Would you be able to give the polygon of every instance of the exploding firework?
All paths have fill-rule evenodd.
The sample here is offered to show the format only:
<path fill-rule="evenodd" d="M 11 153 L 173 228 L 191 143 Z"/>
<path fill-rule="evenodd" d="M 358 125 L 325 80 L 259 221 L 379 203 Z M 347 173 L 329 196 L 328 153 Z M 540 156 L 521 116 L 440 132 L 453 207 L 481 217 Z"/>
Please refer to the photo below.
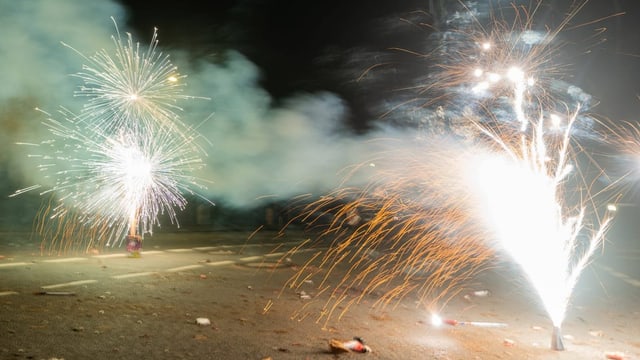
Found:
<path fill-rule="evenodd" d="M 183 93 L 185 75 L 180 74 L 177 67 L 170 61 L 169 55 L 158 51 L 157 29 L 155 29 L 149 46 L 145 48 L 133 40 L 133 36 L 128 32 L 124 41 L 116 25 L 116 34 L 112 38 L 115 48 L 113 53 L 103 49 L 93 55 L 87 56 L 67 44 L 62 43 L 76 52 L 86 61 L 82 70 L 73 75 L 84 82 L 76 92 L 76 96 L 88 98 L 79 117 L 83 121 L 88 123 L 90 128 L 94 128 L 103 133 L 119 132 L 122 127 L 129 128 L 138 127 L 143 130 L 155 126 L 169 127 L 179 135 L 184 126 L 178 114 L 183 110 L 178 104 L 179 100 L 194 98 Z"/>
<path fill-rule="evenodd" d="M 638 196 L 638 191 L 637 184 L 640 180 L 640 126 L 634 122 L 608 122 L 605 127 L 605 131 L 601 132 L 601 136 L 605 145 L 608 149 L 606 156 L 601 162 L 606 164 L 606 172 L 601 178 L 604 185 L 613 189 L 617 190 L 617 195 L 630 195 L 632 198 Z M 613 199 L 611 203 L 615 203 L 618 199 Z"/>
<path fill-rule="evenodd" d="M 191 142 L 184 142 L 184 135 L 179 136 L 165 128 L 148 129 L 142 134 L 134 132 L 138 127 L 121 129 L 120 133 L 107 135 L 86 128 L 84 123 L 66 109 L 60 109 L 64 122 L 49 117 L 45 124 L 54 137 L 37 144 L 40 152 L 31 156 L 41 158 L 40 171 L 54 183 L 40 194 L 54 193 L 59 200 L 55 206 L 47 206 L 45 212 L 49 218 L 67 224 L 61 228 L 88 226 L 99 235 L 105 235 L 107 228 L 110 235 L 106 240 L 107 245 L 118 245 L 117 237 L 129 231 L 140 234 L 151 233 L 154 226 L 159 225 L 158 216 L 166 214 L 172 222 L 177 222 L 176 209 L 182 209 L 188 204 L 184 194 L 197 195 L 202 187 L 192 173 L 203 167 L 200 154 Z M 198 135 L 194 133 L 191 141 L 196 141 Z M 52 226 L 45 226 L 49 232 Z M 35 190 L 35 185 L 27 190 Z"/>
<path fill-rule="evenodd" d="M 515 9 L 515 27 L 506 27 L 495 21 L 488 31 L 477 32 L 465 30 L 464 34 L 472 34 L 471 41 L 463 41 L 462 53 L 451 52 L 441 71 L 436 73 L 437 85 L 455 89 L 454 93 L 465 98 L 464 103 L 454 98 L 453 105 L 446 108 L 479 129 L 489 143 L 481 141 L 482 146 L 475 155 L 467 159 L 473 201 L 471 208 L 491 233 L 487 240 L 496 240 L 495 248 L 502 250 L 519 265 L 537 293 L 554 326 L 553 349 L 562 350 L 560 331 L 572 293 L 581 272 L 602 242 L 610 220 L 609 216 L 601 217 L 590 187 L 591 182 L 578 167 L 578 146 L 572 146 L 573 135 L 591 135 L 595 119 L 584 114 L 590 105 L 590 97 L 561 79 L 566 67 L 558 66 L 558 36 L 585 3 L 572 9 L 555 30 L 533 31 L 533 17 L 543 3 L 539 3 L 530 11 Z M 576 128 L 589 131 L 580 133 Z M 493 146 L 483 151 L 485 145 Z"/>
<path fill-rule="evenodd" d="M 386 99 L 383 116 L 392 117 L 400 123 L 412 123 L 431 133 L 472 137 L 475 131 L 466 119 L 472 115 L 479 122 L 502 122 L 524 130 L 529 124 L 526 113 L 544 113 L 552 117 L 567 111 L 574 112 L 578 103 L 582 112 L 590 111 L 593 101 L 591 96 L 568 81 L 572 54 L 586 52 L 593 42 L 580 49 L 576 49 L 579 42 L 568 40 L 569 29 L 582 27 L 573 21 L 586 2 L 575 2 L 568 10 L 562 9 L 567 15 L 555 24 L 547 24 L 545 16 L 551 11 L 561 11 L 551 8 L 552 4 L 540 1 L 527 7 L 518 1 L 475 2 L 465 1 L 449 2 L 439 1 L 443 9 L 432 9 L 436 24 L 425 29 L 428 34 L 427 48 L 393 48 L 398 52 L 415 58 L 429 71 L 409 76 L 409 83 L 396 89 L 397 99 Z M 592 136 L 593 119 L 580 113 L 580 120 L 573 127 L 574 136 Z M 412 22 L 419 28 L 424 28 L 422 19 Z M 370 78 L 376 79 L 373 69 L 367 69 L 366 74 L 371 74 Z M 596 31 L 590 41 L 601 33 Z M 379 64 L 384 69 L 390 65 Z M 547 122 L 550 127 L 556 122 Z"/>
<path fill-rule="evenodd" d="M 59 113 L 62 120 L 58 120 L 43 111 L 49 118 L 43 123 L 54 137 L 33 145 L 38 149 L 31 157 L 40 160 L 39 168 L 43 175 L 43 182 L 18 191 L 13 195 L 46 187 L 40 194 L 54 194 L 56 200 L 48 200 L 37 218 L 37 232 L 44 237 L 43 241 L 60 250 L 69 248 L 75 240 L 89 245 L 119 245 L 125 233 L 141 241 L 143 235 L 152 232 L 154 227 L 159 225 L 159 216 L 167 216 L 171 222 L 177 224 L 176 210 L 184 209 L 187 203 L 186 194 L 197 196 L 202 187 L 193 174 L 204 165 L 200 157 L 205 153 L 199 145 L 201 138 L 195 129 L 182 123 L 178 114 L 181 109 L 177 104 L 178 100 L 191 98 L 182 94 L 183 78 L 167 56 L 157 52 L 157 34 L 155 30 L 150 46 L 145 50 L 128 35 L 126 44 L 118 31 L 114 38 L 115 56 L 104 50 L 88 58 L 76 50 L 88 63 L 75 76 L 83 80 L 83 84 L 75 94 L 89 99 L 78 114 L 62 107 Z"/>

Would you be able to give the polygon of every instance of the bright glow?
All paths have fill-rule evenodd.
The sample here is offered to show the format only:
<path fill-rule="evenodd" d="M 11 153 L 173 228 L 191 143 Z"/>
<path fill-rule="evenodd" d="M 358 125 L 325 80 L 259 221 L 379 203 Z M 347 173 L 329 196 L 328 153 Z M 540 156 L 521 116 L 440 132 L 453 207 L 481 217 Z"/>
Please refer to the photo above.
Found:
<path fill-rule="evenodd" d="M 524 77 L 524 73 L 520 68 L 516 67 L 511 67 L 507 72 L 507 76 L 509 80 L 515 83 L 518 83 L 523 81 Z"/>
<path fill-rule="evenodd" d="M 559 129 L 563 118 L 556 114 L 551 114 L 550 116 L 551 124 L 552 128 L 557 129 Z"/>
<path fill-rule="evenodd" d="M 488 80 L 493 83 L 495 83 L 501 80 L 502 78 L 502 76 L 496 73 L 489 73 L 488 76 Z"/>
<path fill-rule="evenodd" d="M 477 196 L 477 209 L 494 235 L 499 247 L 505 251 L 519 264 L 537 292 L 554 326 L 560 327 L 563 322 L 570 296 L 580 273 L 597 247 L 601 243 L 608 220 L 583 243 L 578 236 L 582 233 L 585 213 L 585 206 L 576 207 L 571 215 L 566 214 L 561 188 L 573 168 L 568 162 L 569 129 L 555 154 L 547 154 L 549 146 L 544 140 L 542 123 L 537 125 L 535 138 L 529 143 L 523 134 L 521 149 L 510 149 L 499 138 L 494 137 L 502 146 L 504 153 L 491 153 L 476 156 L 469 167 L 475 169 L 468 174 Z"/>
<path fill-rule="evenodd" d="M 431 316 L 431 321 L 432 325 L 436 326 L 440 326 L 444 323 L 443 322 L 442 318 L 438 315 L 434 313 Z"/>

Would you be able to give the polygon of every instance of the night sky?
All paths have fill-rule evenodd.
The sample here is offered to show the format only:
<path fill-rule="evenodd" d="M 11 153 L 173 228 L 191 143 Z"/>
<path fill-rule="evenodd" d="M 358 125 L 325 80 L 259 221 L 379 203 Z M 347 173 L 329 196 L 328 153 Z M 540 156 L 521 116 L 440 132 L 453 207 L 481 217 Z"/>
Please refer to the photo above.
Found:
<path fill-rule="evenodd" d="M 381 115 L 374 110 L 371 102 L 394 96 L 398 88 L 409 85 L 410 79 L 422 76 L 419 72 L 425 70 L 421 61 L 397 52 L 396 48 L 421 51 L 427 48 L 426 39 L 433 30 L 439 14 L 429 14 L 429 0 L 385 1 L 327 1 L 317 2 L 250 0 L 231 0 L 211 2 L 204 7 L 188 1 L 149 5 L 145 0 L 123 0 L 131 26 L 143 34 L 156 25 L 161 31 L 161 40 L 164 45 L 190 49 L 196 56 L 215 56 L 225 49 L 234 49 L 241 52 L 261 69 L 261 86 L 278 99 L 300 92 L 326 90 L 338 93 L 349 101 L 356 127 L 361 126 Z M 640 69 L 640 36 L 635 29 L 640 18 L 640 6 L 633 0 L 589 1 L 578 13 L 560 37 L 569 44 L 563 54 L 576 84 L 600 100 L 601 105 L 595 111 L 607 117 L 633 120 L 639 111 L 640 75 L 634 69 Z M 371 59 L 362 59 L 373 53 L 393 63 L 388 66 L 407 77 L 395 83 L 377 84 L 375 91 L 360 88 L 353 83 L 371 63 Z M 536 15 L 536 22 L 553 26 L 563 19 L 570 4 L 578 1 L 547 1 Z M 510 6 L 508 1 L 501 1 L 502 6 Z"/>

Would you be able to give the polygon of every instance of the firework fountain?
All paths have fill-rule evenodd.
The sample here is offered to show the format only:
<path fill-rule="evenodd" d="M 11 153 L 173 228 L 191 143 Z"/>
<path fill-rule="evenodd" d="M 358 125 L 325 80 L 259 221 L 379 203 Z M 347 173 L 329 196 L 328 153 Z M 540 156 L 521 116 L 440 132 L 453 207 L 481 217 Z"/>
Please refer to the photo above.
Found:
<path fill-rule="evenodd" d="M 312 226 L 326 214 L 331 219 L 322 234 L 334 239 L 324 256 L 318 254 L 319 266 L 330 265 L 329 274 L 342 264 L 350 268 L 331 293 L 331 304 L 326 304 L 321 316 L 331 316 L 338 305 L 358 303 L 366 294 L 380 293 L 384 304 L 418 289 L 422 299 L 433 298 L 429 308 L 459 292 L 461 283 L 489 266 L 494 250 L 506 255 L 518 264 L 536 291 L 553 325 L 551 349 L 563 351 L 561 328 L 572 293 L 580 274 L 602 242 L 610 221 L 609 215 L 601 216 L 592 196 L 586 172 L 581 172 L 579 139 L 594 139 L 595 119 L 587 115 L 591 105 L 591 97 L 579 88 L 563 80 L 567 69 L 558 59 L 562 45 L 558 37 L 584 3 L 571 8 L 567 17 L 554 27 L 536 25 L 534 19 L 544 5 L 542 1 L 529 8 L 496 0 L 491 6 L 474 1 L 447 2 L 437 1 L 431 4 L 441 15 L 440 28 L 430 37 L 436 49 L 425 56 L 431 69 L 423 83 L 407 87 L 417 94 L 414 100 L 401 99 L 401 104 L 419 104 L 425 120 L 420 120 L 421 133 L 414 140 L 392 145 L 397 150 L 385 152 L 365 166 L 373 180 L 366 188 L 343 188 L 315 202 L 303 211 Z M 288 285 L 296 287 L 313 275 L 311 261 Z M 416 110 L 390 102 L 395 116 L 403 116 Z M 349 301 L 348 290 L 364 286 L 359 296 Z M 330 288 L 326 275 L 321 283 L 323 292 Z M 501 17 L 511 10 L 511 19 L 494 17 L 495 8 Z M 388 286 L 399 279 L 399 287 Z M 425 52 L 405 51 L 416 55 Z"/>
<path fill-rule="evenodd" d="M 157 35 L 155 30 L 151 43 L 146 51 L 128 35 L 125 44 L 119 32 L 113 38 L 116 53 L 113 57 L 105 50 L 88 57 L 73 49 L 87 61 L 82 71 L 74 75 L 84 82 L 75 95 L 89 98 L 78 114 L 62 107 L 57 113 L 61 120 L 41 110 L 48 117 L 44 123 L 54 137 L 37 144 L 23 144 L 34 146 L 41 152 L 30 155 L 41 160 L 39 167 L 52 184 L 40 194 L 54 194 L 56 203 L 47 207 L 39 216 L 44 223 L 39 227 L 42 235 L 71 236 L 69 228 L 84 228 L 83 233 L 98 236 L 100 240 L 90 239 L 93 245 L 119 245 L 125 234 L 128 241 L 136 241 L 139 248 L 144 234 L 152 233 L 153 227 L 159 225 L 159 215 L 167 214 L 172 223 L 177 223 L 176 209 L 183 209 L 188 201 L 183 194 L 198 195 L 203 188 L 193 173 L 204 166 L 201 157 L 204 153 L 199 144 L 200 136 L 194 128 L 186 126 L 180 121 L 178 100 L 191 97 L 182 94 L 183 78 L 169 59 L 156 51 Z M 35 185 L 16 192 L 17 194 L 41 188 L 46 185 Z M 57 221 L 57 225 L 48 224 Z"/>
<path fill-rule="evenodd" d="M 480 32 L 471 30 L 480 13 L 475 2 L 464 2 L 465 11 L 456 13 L 453 18 L 464 32 L 457 32 L 456 41 L 448 45 L 462 44 L 449 49 L 443 70 L 435 74 L 437 81 L 453 88 L 452 113 L 470 122 L 489 142 L 475 141 L 493 147 L 468 159 L 468 179 L 472 192 L 472 207 L 496 240 L 496 248 L 502 250 L 518 264 L 538 294 L 553 325 L 551 349 L 564 350 L 560 331 L 573 289 L 581 272 L 603 240 L 610 218 L 599 219 L 596 207 L 588 214 L 596 218 L 593 225 L 587 224 L 587 212 L 592 200 L 589 188 L 581 181 L 584 174 L 577 169 L 578 155 L 572 144 L 572 138 L 587 134 L 595 121 L 583 113 L 591 98 L 578 88 L 560 80 L 561 69 L 554 58 L 558 53 L 557 36 L 584 3 L 572 9 L 555 31 L 533 31 L 533 18 L 541 3 L 531 10 L 515 10 L 515 26 L 507 27 L 496 21 Z M 582 199 L 573 204 L 568 200 L 575 197 Z"/>

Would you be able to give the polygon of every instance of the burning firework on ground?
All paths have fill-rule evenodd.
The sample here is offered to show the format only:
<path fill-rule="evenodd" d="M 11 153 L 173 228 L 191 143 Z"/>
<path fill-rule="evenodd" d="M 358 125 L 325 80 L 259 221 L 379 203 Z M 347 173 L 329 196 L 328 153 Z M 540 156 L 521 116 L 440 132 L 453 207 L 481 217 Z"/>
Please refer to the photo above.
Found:
<path fill-rule="evenodd" d="M 577 87 L 563 82 L 559 76 L 564 68 L 554 61 L 558 55 L 557 36 L 581 7 L 571 8 L 569 16 L 553 31 L 533 31 L 533 17 L 541 4 L 529 11 L 514 6 L 515 21 L 511 27 L 500 21 L 478 27 L 472 5 L 455 14 L 452 21 L 466 24 L 457 32 L 451 30 L 443 36 L 433 82 L 418 87 L 426 94 L 446 93 L 426 102 L 426 106 L 437 105 L 434 118 L 448 124 L 450 138 L 456 138 L 459 146 L 434 146 L 435 136 L 419 134 L 425 146 L 414 146 L 402 155 L 386 157 L 396 166 L 376 173 L 371 185 L 357 189 L 343 189 L 310 205 L 305 211 L 309 214 L 332 213 L 322 234 L 332 239 L 328 250 L 318 253 L 288 284 L 295 288 L 316 273 L 324 273 L 317 290 L 331 294 L 318 319 L 334 316 L 371 294 L 379 296 L 378 303 L 387 304 L 417 290 L 422 299 L 445 300 L 465 281 L 487 266 L 495 248 L 517 262 L 537 292 L 554 326 L 553 349 L 563 349 L 559 332 L 567 310 L 571 294 L 581 272 L 602 242 L 610 221 L 610 217 L 601 218 L 587 179 L 578 168 L 578 152 L 574 137 L 590 136 L 595 120 L 585 114 L 591 98 Z M 342 266 L 345 276 L 336 284 L 329 284 L 329 274 Z M 464 128 L 465 140 L 459 140 L 460 128 Z M 305 218 L 312 226 L 314 218 Z M 357 214 L 362 223 L 353 220 Z"/>
<path fill-rule="evenodd" d="M 202 187 L 192 173 L 204 166 L 200 156 L 204 153 L 199 145 L 200 135 L 192 128 L 183 125 L 177 113 L 177 100 L 184 98 L 180 91 L 179 76 L 167 57 L 156 53 L 156 32 L 150 47 L 145 53 L 129 34 L 127 46 L 121 42 L 119 32 L 114 41 L 116 48 L 116 61 L 104 50 L 91 57 L 84 57 L 92 64 L 77 75 L 85 81 L 78 94 L 90 98 L 78 115 L 63 107 L 59 112 L 60 120 L 43 111 L 48 117 L 44 124 L 54 137 L 35 144 L 24 144 L 38 148 L 32 157 L 40 159 L 40 166 L 46 185 L 37 185 L 17 191 L 14 195 L 48 186 L 41 194 L 54 194 L 56 201 L 47 203 L 38 217 L 38 231 L 51 246 L 57 243 L 58 250 L 68 248 L 70 242 L 79 241 L 94 245 L 120 245 L 125 234 L 139 239 L 159 224 L 159 216 L 166 215 L 172 223 L 177 223 L 176 211 L 184 208 L 187 202 L 184 193 L 197 196 Z M 75 237 L 90 235 L 84 239 Z"/>
<path fill-rule="evenodd" d="M 602 243 L 611 218 L 598 218 L 598 208 L 592 209 L 590 189 L 581 187 L 583 182 L 568 180 L 574 171 L 575 161 L 570 144 L 570 122 L 563 136 L 545 133 L 542 119 L 536 126 L 531 139 L 522 134 L 520 147 L 512 147 L 495 134 L 487 130 L 487 135 L 496 142 L 497 148 L 484 154 L 480 152 L 470 159 L 468 179 L 476 198 L 474 209 L 492 233 L 496 248 L 501 249 L 518 264 L 537 293 L 554 327 L 553 349 L 564 350 L 559 333 L 569 305 L 571 295 L 581 272 Z M 581 199 L 575 205 L 570 204 L 569 198 Z"/>

